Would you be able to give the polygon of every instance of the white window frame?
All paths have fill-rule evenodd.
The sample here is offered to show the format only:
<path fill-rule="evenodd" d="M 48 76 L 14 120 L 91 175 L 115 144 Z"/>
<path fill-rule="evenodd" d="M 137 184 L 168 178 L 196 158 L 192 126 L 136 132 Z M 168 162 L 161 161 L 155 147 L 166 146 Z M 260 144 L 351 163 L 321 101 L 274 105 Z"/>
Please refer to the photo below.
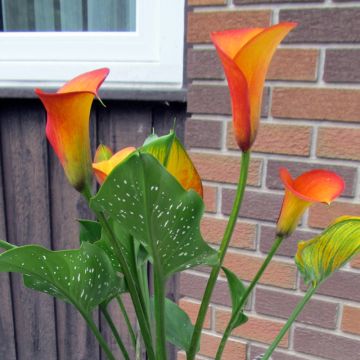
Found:
<path fill-rule="evenodd" d="M 27 87 L 42 86 L 56 88 L 62 83 L 81 73 L 97 68 L 110 67 L 110 73 L 104 85 L 108 89 L 125 89 L 138 90 L 155 89 L 168 90 L 181 89 L 183 80 L 184 14 L 184 0 L 137 0 L 136 11 L 136 32 L 6 32 L 0 33 L 0 87 Z"/>

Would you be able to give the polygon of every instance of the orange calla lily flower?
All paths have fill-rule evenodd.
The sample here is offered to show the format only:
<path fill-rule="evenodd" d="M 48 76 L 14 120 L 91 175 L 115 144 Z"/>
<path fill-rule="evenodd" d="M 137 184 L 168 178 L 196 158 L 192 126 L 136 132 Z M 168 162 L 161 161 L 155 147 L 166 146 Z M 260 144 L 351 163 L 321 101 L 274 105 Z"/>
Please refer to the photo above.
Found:
<path fill-rule="evenodd" d="M 123 161 L 132 153 L 137 149 L 134 147 L 127 147 L 112 155 L 109 159 L 97 162 L 96 161 L 96 155 L 95 157 L 95 161 L 92 165 L 97 180 L 101 185 L 105 180 L 106 178 L 115 167 Z"/>
<path fill-rule="evenodd" d="M 268 28 L 251 28 L 211 33 L 211 38 L 216 48 L 224 69 L 228 83 L 232 104 L 233 126 L 236 140 L 240 148 L 245 152 L 250 149 L 255 140 L 260 119 L 263 88 L 267 71 L 273 55 L 278 45 L 283 39 L 297 24 L 295 23 L 282 23 Z"/>
<path fill-rule="evenodd" d="M 50 94 L 37 89 L 35 91 L 40 98 L 47 111 L 47 116 L 46 135 L 59 159 L 63 167 L 68 180 L 75 189 L 81 192 L 90 186 L 91 182 L 91 160 L 89 130 L 89 125 L 90 111 L 93 99 L 97 94 L 98 89 L 109 73 L 108 69 L 104 68 L 82 74 L 76 77 L 67 83 L 55 93 Z"/>
<path fill-rule="evenodd" d="M 319 169 L 306 172 L 295 179 L 292 179 L 290 174 L 287 169 L 283 168 L 280 171 L 280 176 L 285 188 L 285 195 L 277 225 L 277 233 L 287 237 L 294 231 L 301 217 L 306 209 L 312 204 L 316 202 L 322 202 L 328 204 L 341 194 L 344 189 L 344 180 L 334 172 Z"/>

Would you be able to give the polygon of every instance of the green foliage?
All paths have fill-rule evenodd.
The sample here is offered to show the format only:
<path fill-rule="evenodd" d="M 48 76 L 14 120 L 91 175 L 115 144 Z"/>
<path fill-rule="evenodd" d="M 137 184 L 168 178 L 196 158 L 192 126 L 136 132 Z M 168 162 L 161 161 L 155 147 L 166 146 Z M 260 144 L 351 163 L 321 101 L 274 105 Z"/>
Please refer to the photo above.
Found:
<path fill-rule="evenodd" d="M 80 240 L 80 244 L 84 242 L 84 241 L 92 243 L 100 239 L 102 230 L 101 226 L 98 222 L 90 220 L 86 220 L 82 219 L 78 220 L 80 227 L 79 232 Z"/>
<path fill-rule="evenodd" d="M 95 245 L 84 242 L 79 249 L 74 250 L 52 251 L 37 245 L 27 245 L 14 248 L 5 252 L 0 255 L 0 272 L 15 272 L 23 274 L 24 283 L 27 287 L 53 296 L 73 304 L 77 308 L 84 313 L 88 313 L 99 304 L 112 298 L 116 295 L 124 291 L 124 282 L 115 272 L 108 257 L 105 252 Z"/>
<path fill-rule="evenodd" d="M 240 304 L 241 299 L 245 292 L 246 288 L 240 279 L 233 272 L 223 266 L 222 268 L 227 278 L 228 283 L 232 302 L 232 308 L 233 312 L 232 316 L 234 316 L 234 310 L 237 309 Z M 248 318 L 242 311 L 237 315 L 236 314 L 236 319 L 234 324 L 233 329 L 247 322 Z"/>
<path fill-rule="evenodd" d="M 150 260 L 156 256 L 159 261 L 163 276 L 167 277 L 176 272 L 201 264 L 213 265 L 217 263 L 217 252 L 207 245 L 200 234 L 199 225 L 204 208 L 202 200 L 197 193 L 191 190 L 187 191 L 180 185 L 152 155 L 135 152 L 124 162 L 115 168 L 107 178 L 95 197 L 91 201 L 89 206 L 96 211 L 103 211 L 122 226 L 132 237 L 140 241 L 150 256 Z"/>

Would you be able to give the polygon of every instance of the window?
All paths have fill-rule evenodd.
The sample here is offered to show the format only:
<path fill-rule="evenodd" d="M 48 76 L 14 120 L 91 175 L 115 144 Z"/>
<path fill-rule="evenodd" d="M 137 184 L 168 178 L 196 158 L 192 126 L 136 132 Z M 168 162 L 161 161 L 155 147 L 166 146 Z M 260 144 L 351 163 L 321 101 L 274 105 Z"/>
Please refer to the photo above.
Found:
<path fill-rule="evenodd" d="M 2 5 L 0 43 L 0 87 L 11 87 L 56 86 L 79 73 L 99 67 L 108 67 L 112 70 L 107 81 L 108 88 L 154 89 L 159 88 L 163 90 L 182 88 L 183 73 L 184 0 L 26 0 L 0 0 Z"/>

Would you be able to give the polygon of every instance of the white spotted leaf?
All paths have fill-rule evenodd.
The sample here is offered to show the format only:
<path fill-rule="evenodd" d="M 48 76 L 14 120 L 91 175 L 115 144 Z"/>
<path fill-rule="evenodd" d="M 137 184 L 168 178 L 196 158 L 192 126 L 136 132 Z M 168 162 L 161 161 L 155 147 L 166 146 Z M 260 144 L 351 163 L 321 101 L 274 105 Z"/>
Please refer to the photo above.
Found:
<path fill-rule="evenodd" d="M 73 304 L 78 309 L 83 312 L 88 313 L 102 302 L 107 301 L 123 291 L 124 287 L 124 282 L 115 272 L 108 257 L 104 251 L 97 246 L 84 241 L 80 249 L 70 250 L 52 251 L 37 245 L 27 245 L 11 249 L 0 254 L 0 272 L 15 272 L 23 274 L 25 286 L 38 291 L 43 292 Z"/>
<path fill-rule="evenodd" d="M 116 167 L 110 174 L 90 203 L 91 208 L 97 211 L 102 211 L 118 222 L 136 239 L 142 243 L 152 259 L 158 259 L 163 275 L 167 277 L 178 271 L 202 264 L 213 265 L 217 263 L 217 252 L 207 245 L 201 236 L 199 226 L 204 207 L 201 197 L 193 190 L 186 191 L 178 182 L 152 155 L 134 152 L 128 159 Z"/>

